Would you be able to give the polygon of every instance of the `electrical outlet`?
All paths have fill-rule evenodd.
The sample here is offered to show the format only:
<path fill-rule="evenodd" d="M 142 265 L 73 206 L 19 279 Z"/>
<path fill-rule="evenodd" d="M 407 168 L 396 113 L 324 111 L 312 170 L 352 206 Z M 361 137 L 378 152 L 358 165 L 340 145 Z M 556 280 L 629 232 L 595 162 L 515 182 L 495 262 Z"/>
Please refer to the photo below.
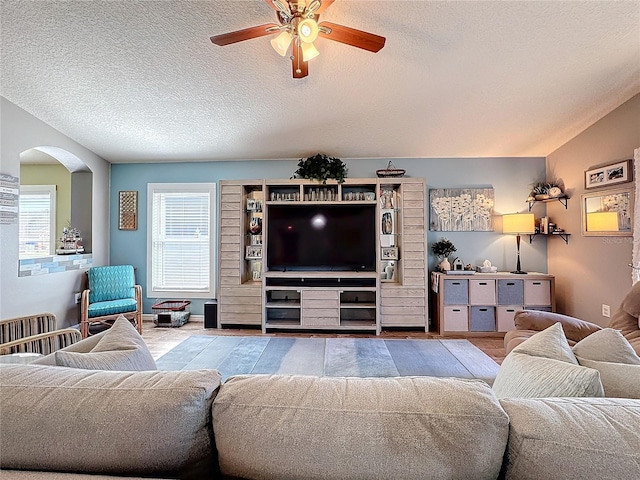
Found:
<path fill-rule="evenodd" d="M 605 304 L 602 304 L 602 316 L 609 318 L 610 318 L 610 306 Z"/>
<path fill-rule="evenodd" d="M 79 304 L 81 300 L 81 293 L 74 293 L 74 297 L 76 305 L 77 304 Z"/>

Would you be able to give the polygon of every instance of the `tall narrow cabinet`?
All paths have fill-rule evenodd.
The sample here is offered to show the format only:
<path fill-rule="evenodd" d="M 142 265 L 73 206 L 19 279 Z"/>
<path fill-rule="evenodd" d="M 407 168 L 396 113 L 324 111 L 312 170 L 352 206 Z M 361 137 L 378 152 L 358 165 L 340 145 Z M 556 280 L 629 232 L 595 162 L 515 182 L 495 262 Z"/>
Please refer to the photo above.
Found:
<path fill-rule="evenodd" d="M 264 332 L 271 329 L 356 330 L 379 334 L 381 328 L 410 327 L 428 330 L 426 247 L 426 188 L 424 178 L 349 179 L 341 184 L 330 181 L 325 184 L 307 180 L 220 181 L 220 287 L 219 291 L 220 325 L 261 325 Z M 343 271 L 330 269 L 322 271 L 269 271 L 267 267 L 269 208 L 284 204 L 294 207 L 356 205 L 375 209 L 375 268 L 364 271 Z"/>
<path fill-rule="evenodd" d="M 262 319 L 262 209 L 264 204 L 263 181 L 220 181 L 219 250 L 219 322 L 219 326 L 240 325 L 261 325 Z"/>

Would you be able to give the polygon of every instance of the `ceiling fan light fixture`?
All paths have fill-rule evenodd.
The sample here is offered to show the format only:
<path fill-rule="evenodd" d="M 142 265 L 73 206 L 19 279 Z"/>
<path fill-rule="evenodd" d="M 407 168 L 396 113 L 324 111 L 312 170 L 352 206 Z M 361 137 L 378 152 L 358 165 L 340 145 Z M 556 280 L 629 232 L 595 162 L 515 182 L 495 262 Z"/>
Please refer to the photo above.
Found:
<path fill-rule="evenodd" d="M 318 32 L 319 30 L 317 22 L 312 18 L 308 18 L 299 22 L 297 29 L 299 38 L 302 42 L 310 44 L 314 42 L 318 36 Z"/>
<path fill-rule="evenodd" d="M 287 31 L 282 31 L 278 36 L 271 40 L 271 44 L 275 51 L 280 55 L 284 57 L 286 54 L 293 37 L 292 37 L 291 33 Z"/>
<path fill-rule="evenodd" d="M 312 43 L 303 43 L 301 44 L 302 54 L 302 58 L 304 62 L 307 62 L 312 59 L 318 56 L 320 53 L 315 47 Z"/>

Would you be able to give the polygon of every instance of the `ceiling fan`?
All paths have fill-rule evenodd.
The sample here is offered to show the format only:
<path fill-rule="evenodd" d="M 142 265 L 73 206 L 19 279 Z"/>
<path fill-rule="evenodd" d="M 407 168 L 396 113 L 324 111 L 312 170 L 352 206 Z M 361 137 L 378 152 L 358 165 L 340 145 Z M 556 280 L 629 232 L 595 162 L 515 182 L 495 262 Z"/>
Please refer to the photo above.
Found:
<path fill-rule="evenodd" d="M 291 45 L 291 56 L 293 71 L 293 78 L 302 78 L 308 76 L 308 61 L 320 54 L 313 44 L 318 36 L 373 52 L 378 52 L 385 44 L 385 38 L 377 35 L 341 25 L 328 22 L 318 23 L 319 15 L 336 0 L 264 0 L 268 5 L 276 11 L 279 24 L 271 23 L 210 37 L 215 45 L 223 46 L 263 36 L 279 33 L 271 42 L 272 46 L 284 58 Z"/>

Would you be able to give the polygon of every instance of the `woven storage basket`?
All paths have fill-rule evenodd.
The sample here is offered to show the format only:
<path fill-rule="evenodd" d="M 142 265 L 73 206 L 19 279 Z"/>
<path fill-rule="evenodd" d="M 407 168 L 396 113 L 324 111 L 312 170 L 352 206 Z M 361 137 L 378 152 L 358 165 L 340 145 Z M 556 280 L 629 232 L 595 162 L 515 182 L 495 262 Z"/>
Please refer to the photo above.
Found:
<path fill-rule="evenodd" d="M 381 178 L 390 178 L 403 177 L 407 170 L 396 168 L 390 160 L 386 169 L 380 169 L 376 171 L 377 176 Z"/>
<path fill-rule="evenodd" d="M 154 324 L 159 327 L 180 327 L 188 322 L 190 315 L 189 306 L 191 302 L 188 300 L 169 300 L 153 304 L 152 309 L 154 316 Z"/>

